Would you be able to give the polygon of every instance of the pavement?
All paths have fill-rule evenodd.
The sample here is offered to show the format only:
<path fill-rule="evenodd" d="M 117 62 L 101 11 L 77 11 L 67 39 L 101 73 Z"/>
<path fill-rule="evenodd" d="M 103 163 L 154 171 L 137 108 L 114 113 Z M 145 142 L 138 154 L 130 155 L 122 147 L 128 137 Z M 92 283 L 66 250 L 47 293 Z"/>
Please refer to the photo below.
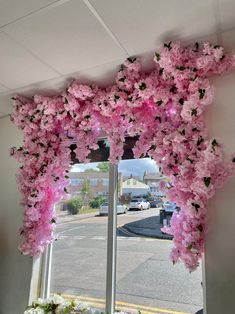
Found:
<path fill-rule="evenodd" d="M 170 235 L 161 232 L 161 228 L 164 226 L 160 223 L 160 219 L 159 215 L 155 215 L 150 217 L 149 217 L 136 221 L 128 223 L 123 226 L 123 228 L 132 233 L 143 236 L 148 237 L 150 237 L 162 239 L 166 239 L 171 240 L 173 237 Z"/>
<path fill-rule="evenodd" d="M 159 208 L 155 208 L 153 209 L 147 210 L 140 212 L 129 211 L 126 217 L 129 217 L 126 219 L 119 219 L 124 216 L 118 216 L 118 233 L 120 235 L 124 234 L 125 237 L 125 231 L 128 232 L 128 235 L 131 236 L 131 234 L 145 237 L 149 237 L 161 239 L 166 239 L 170 240 L 173 238 L 171 235 L 165 234 L 161 232 L 162 224 L 160 223 Z M 97 218 L 99 217 L 101 221 L 102 220 L 107 219 L 107 216 L 99 216 L 98 212 L 85 214 L 72 215 L 68 215 L 66 211 L 59 211 L 57 214 L 57 226 L 66 223 L 73 223 L 80 220 L 86 220 L 90 218 L 96 218 L 96 222 L 98 222 Z M 126 220 L 129 223 L 125 223 Z"/>
<path fill-rule="evenodd" d="M 56 221 L 57 226 L 58 226 L 65 223 L 70 223 L 75 222 L 81 220 L 87 219 L 95 216 L 98 215 L 98 212 L 89 213 L 85 214 L 69 215 L 67 211 L 57 211 L 56 214 L 57 223 Z"/>
<path fill-rule="evenodd" d="M 169 258 L 172 241 L 134 235 L 133 233 L 124 232 L 121 236 L 117 235 L 117 282 L 116 291 L 117 309 L 131 312 L 140 310 L 142 314 L 187 314 L 195 313 L 202 308 L 201 266 L 194 272 L 190 274 L 181 263 L 173 266 Z M 53 249 L 51 284 L 51 292 L 58 292 L 68 297 L 78 297 L 82 301 L 104 310 L 105 304 L 107 245 L 107 216 L 93 216 L 89 218 L 83 215 L 83 217 L 77 217 L 73 222 L 64 222 L 57 226 L 57 236 L 58 240 L 54 242 Z M 156 208 L 139 212 L 129 212 L 124 215 L 118 215 L 118 228 L 135 221 L 144 221 L 148 218 L 157 215 Z"/>

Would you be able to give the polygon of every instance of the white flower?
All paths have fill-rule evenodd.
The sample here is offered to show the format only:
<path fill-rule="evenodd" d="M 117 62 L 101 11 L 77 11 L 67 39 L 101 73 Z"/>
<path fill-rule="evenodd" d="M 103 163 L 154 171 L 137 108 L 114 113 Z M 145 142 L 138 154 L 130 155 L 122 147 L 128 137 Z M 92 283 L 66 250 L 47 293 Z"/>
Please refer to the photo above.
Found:
<path fill-rule="evenodd" d="M 49 298 L 49 303 L 52 302 L 56 304 L 63 304 L 61 303 L 65 302 L 64 298 L 61 296 L 57 294 L 54 294 L 53 296 Z"/>
<path fill-rule="evenodd" d="M 39 298 L 37 301 L 38 304 L 44 304 L 48 303 L 48 300 L 46 299 Z"/>
<path fill-rule="evenodd" d="M 34 309 L 32 308 L 27 310 L 23 313 L 26 314 L 45 314 L 44 310 L 39 308 Z"/>

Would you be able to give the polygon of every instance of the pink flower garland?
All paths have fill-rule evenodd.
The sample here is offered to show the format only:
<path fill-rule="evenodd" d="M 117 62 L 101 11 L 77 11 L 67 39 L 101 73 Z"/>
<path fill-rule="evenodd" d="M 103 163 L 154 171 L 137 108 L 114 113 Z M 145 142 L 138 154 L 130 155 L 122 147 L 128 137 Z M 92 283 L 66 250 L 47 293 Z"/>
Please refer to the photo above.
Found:
<path fill-rule="evenodd" d="M 170 200 L 177 203 L 182 211 L 173 215 L 170 228 L 164 230 L 173 235 L 174 246 L 171 253 L 171 258 L 174 263 L 181 260 L 191 272 L 196 268 L 203 253 L 208 220 L 207 202 L 215 192 L 233 173 L 235 160 L 224 161 L 222 146 L 217 139 L 209 138 L 202 115 L 207 105 L 212 104 L 214 91 L 208 79 L 211 75 L 223 73 L 235 67 L 235 56 L 231 54 L 224 54 L 222 47 L 208 44 L 183 47 L 178 43 L 170 43 L 163 45 L 154 58 L 156 66 L 152 72 L 144 73 L 138 60 L 128 57 L 117 74 L 116 83 L 104 89 L 94 85 L 83 85 L 75 81 L 59 96 L 47 97 L 36 94 L 31 100 L 21 96 L 14 97 L 15 110 L 11 119 L 24 133 L 23 147 L 11 149 L 11 154 L 22 164 L 17 177 L 22 196 L 22 204 L 24 208 L 24 221 L 21 233 L 25 239 L 19 248 L 23 253 L 33 256 L 40 254 L 48 243 L 52 241 L 55 222 L 54 204 L 62 198 L 69 183 L 67 174 L 70 168 L 70 147 L 74 142 L 77 146 L 75 153 L 80 162 L 86 162 L 90 151 L 98 148 L 96 143 L 101 130 L 105 130 L 110 144 L 110 161 L 115 164 L 122 158 L 125 136 L 140 136 L 133 150 L 136 158 L 147 154 L 155 160 L 164 174 L 170 178 L 170 183 L 162 186 Z"/>

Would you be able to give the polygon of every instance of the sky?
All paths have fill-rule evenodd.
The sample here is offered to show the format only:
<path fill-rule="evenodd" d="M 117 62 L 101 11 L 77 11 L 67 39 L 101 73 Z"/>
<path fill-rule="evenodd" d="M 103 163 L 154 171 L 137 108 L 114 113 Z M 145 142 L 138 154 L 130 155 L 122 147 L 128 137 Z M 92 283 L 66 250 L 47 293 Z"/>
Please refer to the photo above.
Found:
<path fill-rule="evenodd" d="M 155 162 L 155 161 L 149 158 L 140 158 L 142 159 L 124 160 L 120 161 L 118 167 L 118 171 L 122 173 L 123 176 L 128 176 L 132 174 L 134 176 L 140 176 L 142 177 L 145 171 L 150 172 L 158 172 L 158 167 Z M 75 164 L 72 168 L 71 172 L 82 172 L 87 169 L 92 168 L 96 168 L 98 164 L 99 163 L 89 163 L 85 164 Z"/>

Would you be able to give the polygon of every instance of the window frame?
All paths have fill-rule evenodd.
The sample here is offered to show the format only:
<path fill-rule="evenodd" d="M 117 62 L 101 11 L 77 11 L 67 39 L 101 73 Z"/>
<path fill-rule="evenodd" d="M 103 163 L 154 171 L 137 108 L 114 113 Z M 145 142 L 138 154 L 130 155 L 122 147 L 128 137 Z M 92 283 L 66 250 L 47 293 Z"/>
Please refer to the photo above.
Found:
<path fill-rule="evenodd" d="M 118 190 L 118 165 L 109 164 L 109 177 L 108 181 L 109 189 L 109 205 L 111 209 L 108 212 L 107 243 L 106 275 L 106 304 L 105 313 L 114 314 L 115 312 L 116 286 L 117 253 L 117 212 Z M 39 257 L 33 259 L 32 272 L 29 297 L 29 306 L 35 300 L 39 298 L 48 298 L 50 294 L 51 270 L 53 245 L 51 242 Z M 92 162 L 107 161 L 107 147 L 102 144 L 106 141 L 106 137 L 97 142 L 101 150 L 104 149 L 101 153 L 101 157 L 97 154 L 93 155 L 92 151 L 90 158 Z M 126 151 L 124 148 L 124 155 L 122 160 L 129 159 L 135 159 L 131 150 L 137 138 L 131 138 L 127 140 Z M 203 296 L 203 304 L 204 312 L 206 309 L 206 284 L 205 279 L 206 277 L 204 256 L 202 259 L 202 274 Z M 73 163 L 79 163 L 74 155 L 72 150 L 71 157 Z M 146 158 L 149 156 L 143 156 Z"/>

